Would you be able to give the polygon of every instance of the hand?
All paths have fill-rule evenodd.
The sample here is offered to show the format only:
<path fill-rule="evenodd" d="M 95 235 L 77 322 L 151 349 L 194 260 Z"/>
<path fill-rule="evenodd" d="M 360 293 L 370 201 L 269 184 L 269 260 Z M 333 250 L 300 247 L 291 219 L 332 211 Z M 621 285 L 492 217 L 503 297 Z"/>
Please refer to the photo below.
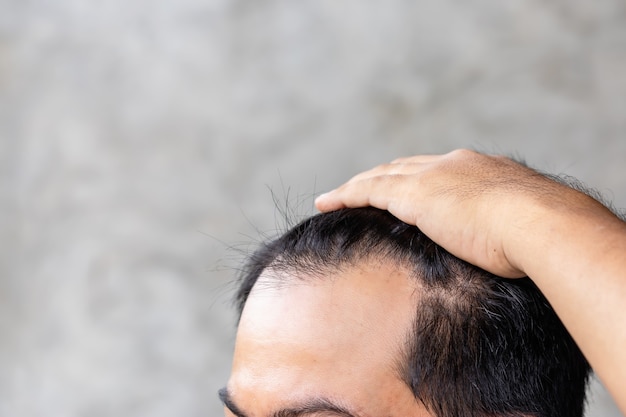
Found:
<path fill-rule="evenodd" d="M 515 244 L 525 233 L 526 226 L 543 214 L 541 208 L 562 206 L 567 199 L 578 204 L 587 197 L 536 172 L 507 158 L 496 156 L 488 156 L 464 150 L 440 156 L 418 156 L 402 158 L 357 175 L 339 188 L 316 198 L 316 206 L 321 211 L 330 211 L 346 207 L 372 206 L 387 210 L 403 221 L 417 226 L 429 237 L 455 255 L 497 275 L 511 278 L 525 276 L 522 254 L 515 248 Z"/>
<path fill-rule="evenodd" d="M 456 151 L 442 156 L 421 156 L 399 159 L 358 175 L 337 189 L 318 198 L 315 203 L 320 211 L 327 211 L 348 207 L 372 206 L 387 210 L 405 222 L 416 225 L 433 240 L 460 258 L 500 276 L 512 278 L 529 275 L 549 301 L 621 408 L 626 414 L 626 391 L 622 388 L 626 375 L 626 311 L 623 306 L 626 301 L 626 224 L 593 198 L 550 179 L 507 158 L 483 155 L 468 151 Z"/>

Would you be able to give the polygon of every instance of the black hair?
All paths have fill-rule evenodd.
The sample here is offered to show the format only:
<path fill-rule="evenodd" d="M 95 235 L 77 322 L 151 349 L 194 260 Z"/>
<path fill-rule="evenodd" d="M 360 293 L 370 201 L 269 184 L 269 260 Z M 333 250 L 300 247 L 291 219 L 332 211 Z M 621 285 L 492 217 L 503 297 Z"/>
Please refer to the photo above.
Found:
<path fill-rule="evenodd" d="M 587 380 L 590 372 L 589 364 L 545 298 L 529 278 L 509 280 L 498 277 L 458 259 L 436 244 L 415 227 L 402 222 L 387 212 L 373 208 L 357 208 L 319 214 L 305 220 L 278 238 L 265 244 L 250 257 L 241 277 L 236 299 L 239 316 L 258 278 L 265 269 L 288 271 L 306 271 L 306 276 L 322 278 L 330 272 L 368 259 L 393 261 L 407 268 L 419 289 L 413 328 L 408 331 L 405 347 L 398 361 L 398 374 L 418 399 L 437 417 L 500 416 L 581 417 L 583 413 Z M 280 274 L 300 279 L 304 274 Z"/>

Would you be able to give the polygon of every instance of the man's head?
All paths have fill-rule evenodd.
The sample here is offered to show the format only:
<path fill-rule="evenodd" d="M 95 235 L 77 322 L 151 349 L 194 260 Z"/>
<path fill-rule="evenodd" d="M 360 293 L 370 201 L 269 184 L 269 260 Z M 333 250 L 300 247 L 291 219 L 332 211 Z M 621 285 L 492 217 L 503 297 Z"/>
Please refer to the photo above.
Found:
<path fill-rule="evenodd" d="M 342 210 L 311 217 L 254 253 L 246 267 L 237 296 L 240 318 L 232 376 L 222 398 L 234 414 L 249 417 L 313 415 L 420 417 L 425 416 L 581 416 L 589 365 L 543 296 L 528 279 L 504 280 L 456 259 L 413 227 L 376 208 Z"/>

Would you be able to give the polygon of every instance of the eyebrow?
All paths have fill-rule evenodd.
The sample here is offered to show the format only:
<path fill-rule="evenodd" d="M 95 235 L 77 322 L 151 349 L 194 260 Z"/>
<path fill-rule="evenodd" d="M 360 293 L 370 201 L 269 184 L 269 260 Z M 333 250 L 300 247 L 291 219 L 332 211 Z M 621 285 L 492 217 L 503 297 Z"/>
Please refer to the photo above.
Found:
<path fill-rule="evenodd" d="M 298 405 L 274 411 L 270 416 L 273 417 L 301 417 L 311 415 L 317 413 L 331 413 L 343 417 L 359 417 L 359 415 L 338 404 L 334 403 L 328 399 L 320 397 L 314 397 Z M 225 407 L 229 409 L 231 413 L 238 417 L 248 417 L 236 404 L 233 400 L 227 388 L 223 388 L 218 391 L 218 396 Z"/>

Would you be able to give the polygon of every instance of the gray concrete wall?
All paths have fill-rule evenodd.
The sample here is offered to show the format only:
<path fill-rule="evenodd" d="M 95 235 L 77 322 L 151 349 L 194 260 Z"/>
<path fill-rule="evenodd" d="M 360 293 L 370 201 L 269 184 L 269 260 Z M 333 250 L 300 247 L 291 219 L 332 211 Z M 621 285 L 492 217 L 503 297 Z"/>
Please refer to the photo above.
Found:
<path fill-rule="evenodd" d="M 221 415 L 215 392 L 227 380 L 235 321 L 227 301 L 241 253 L 281 224 L 269 188 L 282 200 L 289 193 L 299 215 L 312 213 L 311 194 L 335 186 L 358 171 L 402 155 L 448 151 L 459 146 L 496 152 L 517 153 L 541 169 L 571 174 L 609 194 L 619 207 L 626 207 L 626 5 L 622 0 L 523 1 L 443 0 L 366 2 L 353 0 L 134 0 L 84 1 L 0 0 L 0 415 L 31 417 L 117 416 L 160 417 Z M 620 416 L 604 391 L 596 386 L 588 416 Z"/>

